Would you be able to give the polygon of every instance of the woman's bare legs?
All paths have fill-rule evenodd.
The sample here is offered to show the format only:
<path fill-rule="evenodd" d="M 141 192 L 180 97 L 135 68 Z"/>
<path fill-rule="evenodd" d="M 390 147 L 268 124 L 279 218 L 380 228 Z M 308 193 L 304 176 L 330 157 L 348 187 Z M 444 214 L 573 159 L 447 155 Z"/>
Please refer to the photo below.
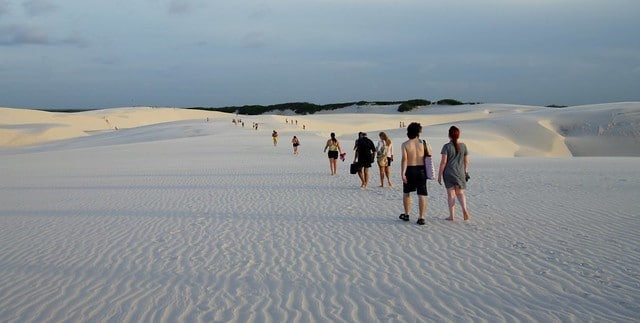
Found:
<path fill-rule="evenodd" d="M 447 189 L 447 195 L 449 212 L 450 216 L 446 220 L 452 221 L 454 220 L 455 210 L 455 204 L 456 190 L 453 188 L 449 189 Z"/>
<path fill-rule="evenodd" d="M 467 221 L 469 220 L 469 214 L 466 203 L 466 196 L 464 190 L 459 187 L 460 186 L 455 186 L 455 187 L 447 190 L 448 200 L 448 205 L 449 209 L 450 217 L 445 220 L 454 221 L 455 209 L 455 201 L 457 197 L 457 199 L 462 209 L 464 220 Z"/>
<path fill-rule="evenodd" d="M 455 194 L 461 206 L 463 212 L 464 220 L 467 221 L 469 220 L 469 213 L 467 209 L 466 200 L 466 196 L 464 190 L 457 186 L 455 188 Z"/>
<path fill-rule="evenodd" d="M 388 166 L 379 166 L 380 178 L 381 183 L 380 187 L 384 187 L 384 179 L 386 175 L 388 185 L 389 187 L 393 187 L 390 180 L 390 167 Z"/>
<path fill-rule="evenodd" d="M 329 158 L 330 164 L 331 175 L 335 175 L 337 171 L 337 159 Z"/>
<path fill-rule="evenodd" d="M 387 178 L 388 184 L 389 187 L 393 187 L 392 186 L 390 179 L 390 168 L 389 166 L 385 166 L 385 171 L 384 169 Z"/>

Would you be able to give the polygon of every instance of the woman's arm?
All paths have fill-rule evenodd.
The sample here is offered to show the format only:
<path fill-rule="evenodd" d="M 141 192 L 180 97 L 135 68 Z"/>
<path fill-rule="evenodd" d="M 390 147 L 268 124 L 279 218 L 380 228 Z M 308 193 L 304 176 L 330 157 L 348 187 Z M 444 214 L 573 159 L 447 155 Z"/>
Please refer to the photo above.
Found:
<path fill-rule="evenodd" d="M 468 173 L 468 168 L 469 162 L 468 155 L 465 155 L 464 158 L 464 169 L 465 173 Z"/>
<path fill-rule="evenodd" d="M 446 166 L 447 160 L 447 154 L 443 153 L 441 156 L 441 161 L 439 166 L 438 175 L 438 182 L 441 186 L 442 182 L 442 179 L 444 170 Z"/>

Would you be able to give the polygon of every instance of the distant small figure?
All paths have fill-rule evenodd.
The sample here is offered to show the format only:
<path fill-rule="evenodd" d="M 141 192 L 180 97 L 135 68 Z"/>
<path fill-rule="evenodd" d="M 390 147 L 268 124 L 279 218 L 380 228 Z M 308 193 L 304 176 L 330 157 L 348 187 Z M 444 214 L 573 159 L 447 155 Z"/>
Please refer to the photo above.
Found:
<path fill-rule="evenodd" d="M 451 142 L 444 145 L 441 151 L 441 160 L 438 173 L 438 182 L 441 186 L 443 181 L 447 190 L 449 212 L 450 216 L 446 220 L 453 221 L 455 212 L 455 200 L 458 199 L 463 212 L 464 221 L 469 221 L 469 213 L 467 207 L 465 191 L 466 183 L 469 178 L 468 173 L 468 163 L 469 165 L 467 146 L 463 143 L 458 141 L 460 135 L 460 131 L 456 126 L 451 126 L 448 133 Z"/>
<path fill-rule="evenodd" d="M 293 153 L 294 155 L 298 155 L 298 147 L 300 144 L 300 142 L 297 136 L 293 136 L 292 142 L 293 148 Z"/>
<path fill-rule="evenodd" d="M 276 130 L 273 130 L 272 135 L 273 141 L 273 145 L 276 146 L 277 146 L 278 140 L 278 134 Z"/>

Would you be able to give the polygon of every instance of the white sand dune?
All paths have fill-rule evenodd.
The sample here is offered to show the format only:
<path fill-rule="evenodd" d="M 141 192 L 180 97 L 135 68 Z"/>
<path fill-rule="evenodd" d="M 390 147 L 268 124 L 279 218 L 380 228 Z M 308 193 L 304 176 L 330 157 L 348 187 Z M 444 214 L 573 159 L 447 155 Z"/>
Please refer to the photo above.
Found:
<path fill-rule="evenodd" d="M 176 121 L 219 117 L 222 113 L 194 110 L 167 108 L 156 108 L 141 107 L 137 108 L 124 108 L 88 111 L 72 113 L 49 112 L 34 110 L 0 108 L 0 147 L 12 147 L 36 144 L 40 143 L 86 136 L 96 132 L 112 131 L 118 129 L 123 129 Z"/>
<path fill-rule="evenodd" d="M 282 115 L 242 116 L 245 127 L 231 125 L 235 115 L 176 109 L 127 108 L 71 114 L 0 109 L 0 244 L 0 322 L 250 322 L 414 322 L 418 321 L 543 322 L 637 322 L 640 314 L 640 225 L 637 201 L 640 179 L 640 102 L 556 109 L 506 105 L 422 108 L 402 115 L 387 107 L 358 107 L 306 116 Z M 471 178 L 467 192 L 472 222 L 448 222 L 444 188 L 430 181 L 426 227 L 396 219 L 402 211 L 399 154 L 392 166 L 393 188 L 359 189 L 359 180 L 348 172 L 348 161 L 340 164 L 339 175 L 330 177 L 327 159 L 322 149 L 330 132 L 335 131 L 349 155 L 357 131 L 367 131 L 372 138 L 382 129 L 390 134 L 397 150 L 406 137 L 398 122 L 420 121 L 434 148 L 445 144 L 448 126 L 458 124 L 471 151 Z M 293 134 L 301 138 L 300 156 L 293 156 L 290 141 Z M 273 147 L 270 134 L 274 128 L 280 132 L 280 145 Z M 252 130 L 251 122 L 260 122 L 259 130 Z M 379 171 L 371 168 L 374 185 Z M 284 122 L 297 119 L 298 126 Z"/>

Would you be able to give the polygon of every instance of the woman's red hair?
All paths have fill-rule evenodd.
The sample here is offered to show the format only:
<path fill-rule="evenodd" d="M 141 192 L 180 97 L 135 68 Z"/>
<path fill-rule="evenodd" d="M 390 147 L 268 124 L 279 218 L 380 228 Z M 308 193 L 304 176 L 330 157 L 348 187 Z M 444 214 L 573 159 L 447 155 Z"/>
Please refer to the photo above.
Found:
<path fill-rule="evenodd" d="M 449 137 L 454 144 L 456 152 L 457 154 L 459 151 L 459 147 L 458 140 L 460 135 L 460 131 L 457 127 L 453 126 L 452 125 L 449 129 Z"/>

